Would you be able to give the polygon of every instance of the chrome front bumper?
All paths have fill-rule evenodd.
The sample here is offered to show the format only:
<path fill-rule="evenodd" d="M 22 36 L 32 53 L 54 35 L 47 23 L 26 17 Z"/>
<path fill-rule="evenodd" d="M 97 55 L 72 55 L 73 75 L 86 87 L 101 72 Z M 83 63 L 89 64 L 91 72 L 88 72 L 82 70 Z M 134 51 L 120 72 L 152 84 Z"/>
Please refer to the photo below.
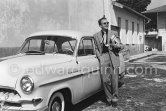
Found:
<path fill-rule="evenodd" d="M 36 106 L 41 103 L 44 100 L 40 97 L 38 97 L 33 99 L 31 98 L 32 99 L 28 98 L 22 98 L 16 90 L 9 88 L 0 87 L 0 111 L 46 111 L 47 107 L 42 106 L 40 106 L 45 108 L 42 108 Z M 26 106 L 29 105 L 30 105 L 30 108 Z"/>
<path fill-rule="evenodd" d="M 34 107 L 43 101 L 43 99 L 41 98 L 36 98 L 38 99 L 34 99 L 30 100 L 26 99 L 10 100 L 0 100 L 0 111 L 2 110 L 3 111 L 11 111 L 9 110 L 14 111 L 20 110 L 23 111 L 25 110 L 26 111 L 46 111 L 44 110 L 43 109 L 43 108 L 39 110 L 30 110 L 23 108 L 22 104 L 32 104 Z"/>
<path fill-rule="evenodd" d="M 0 108 L 0 111 L 48 111 L 48 107 L 47 106 L 39 109 L 32 109 L 19 107 L 14 107 L 4 108 Z"/>

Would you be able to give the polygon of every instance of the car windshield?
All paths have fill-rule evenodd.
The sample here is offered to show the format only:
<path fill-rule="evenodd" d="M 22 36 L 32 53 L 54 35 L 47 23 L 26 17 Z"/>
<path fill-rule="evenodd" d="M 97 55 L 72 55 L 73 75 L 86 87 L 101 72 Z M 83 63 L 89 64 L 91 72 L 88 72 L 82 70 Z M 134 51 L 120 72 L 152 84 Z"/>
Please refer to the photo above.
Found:
<path fill-rule="evenodd" d="M 19 53 L 33 54 L 37 54 L 54 53 L 65 54 L 69 55 L 73 55 L 75 49 L 76 43 L 76 39 L 70 38 L 72 37 L 58 36 L 38 36 L 34 37 L 31 37 L 27 39 L 26 40 L 20 50 Z"/>

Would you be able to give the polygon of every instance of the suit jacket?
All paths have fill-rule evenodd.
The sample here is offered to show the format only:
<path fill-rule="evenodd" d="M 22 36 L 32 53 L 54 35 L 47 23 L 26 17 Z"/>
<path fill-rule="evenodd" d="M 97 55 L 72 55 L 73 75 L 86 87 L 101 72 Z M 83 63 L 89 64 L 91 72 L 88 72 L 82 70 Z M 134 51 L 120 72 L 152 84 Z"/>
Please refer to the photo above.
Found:
<path fill-rule="evenodd" d="M 115 44 L 111 39 L 111 38 L 113 34 L 110 30 L 108 30 L 107 37 L 108 42 L 110 47 L 109 50 L 110 60 L 114 68 L 121 66 L 120 65 L 120 63 L 119 56 L 114 53 L 116 52 L 113 52 L 113 48 Z M 102 36 L 102 32 L 100 31 L 95 34 L 94 35 L 95 41 L 96 39 L 96 44 L 98 48 L 99 51 L 97 53 L 97 59 L 98 57 L 99 61 L 102 56 L 102 47 L 101 42 L 103 38 Z"/>

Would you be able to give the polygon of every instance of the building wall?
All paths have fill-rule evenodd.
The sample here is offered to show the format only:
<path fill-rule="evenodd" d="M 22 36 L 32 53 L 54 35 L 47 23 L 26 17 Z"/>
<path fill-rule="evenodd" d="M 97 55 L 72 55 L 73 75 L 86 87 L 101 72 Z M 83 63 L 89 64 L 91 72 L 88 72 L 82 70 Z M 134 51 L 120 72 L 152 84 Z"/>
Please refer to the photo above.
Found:
<path fill-rule="evenodd" d="M 80 31 L 87 32 L 92 34 L 100 30 L 100 29 L 97 22 L 99 18 L 103 17 L 103 0 L 13 0 L 1 0 L 0 3 L 0 47 L 13 47 L 20 46 L 26 37 L 30 34 L 34 32 L 46 30 L 75 30 Z M 109 0 L 104 0 L 107 1 L 111 1 Z M 108 14 L 108 11 L 105 12 Z"/>
<path fill-rule="evenodd" d="M 121 26 L 120 37 L 123 43 L 128 45 L 126 46 L 131 48 L 130 49 L 134 48 L 138 51 L 141 51 L 144 42 L 143 35 L 143 19 L 134 14 L 129 13 L 128 11 L 117 7 L 113 7 L 111 0 L 15 0 L 17 1 L 9 0 L 2 0 L 0 3 L 0 17 L 1 15 L 0 22 L 0 47 L 16 47 L 21 45 L 25 38 L 30 34 L 34 32 L 46 30 L 74 30 L 86 32 L 91 34 L 91 35 L 100 30 L 97 22 L 99 18 L 103 17 L 104 14 L 112 25 L 117 26 L 117 21 L 118 17 L 121 17 Z M 125 20 L 128 20 L 129 25 L 129 29 L 127 35 L 126 33 L 125 24 Z M 141 24 L 140 25 L 140 31 L 138 35 L 136 31 L 137 23 Z M 131 26 L 134 21 L 134 32 L 132 35 L 132 30 Z"/>
<path fill-rule="evenodd" d="M 103 9 L 103 1 L 101 0 L 66 0 L 66 2 L 68 2 L 69 9 L 68 10 L 68 22 L 69 20 L 68 25 L 68 29 L 73 30 L 81 31 L 84 32 L 88 33 L 92 35 L 101 29 L 99 28 L 98 23 L 98 19 L 102 17 L 103 17 L 104 14 Z M 105 11 L 105 12 L 108 17 L 108 11 Z M 58 0 L 60 1 L 62 0 Z M 104 0 L 106 1 L 108 0 Z"/>
<path fill-rule="evenodd" d="M 159 13 L 158 14 L 158 31 L 160 37 L 161 35 L 162 39 L 162 51 L 166 51 L 166 12 L 161 12 Z"/>
<path fill-rule="evenodd" d="M 114 25 L 118 26 L 118 18 L 121 18 L 120 35 L 121 40 L 123 44 L 126 44 L 126 46 L 129 50 L 130 55 L 136 54 L 139 53 L 144 52 L 144 40 L 145 42 L 144 37 L 144 19 L 141 17 L 135 14 L 128 12 L 130 11 L 125 10 L 122 8 L 121 8 L 114 6 L 115 15 L 116 17 L 116 22 L 115 20 Z M 128 31 L 126 31 L 126 19 L 128 22 Z M 134 24 L 134 29 L 132 32 L 132 21 Z M 138 31 L 140 32 L 137 32 L 137 24 L 139 24 L 139 28 Z"/>

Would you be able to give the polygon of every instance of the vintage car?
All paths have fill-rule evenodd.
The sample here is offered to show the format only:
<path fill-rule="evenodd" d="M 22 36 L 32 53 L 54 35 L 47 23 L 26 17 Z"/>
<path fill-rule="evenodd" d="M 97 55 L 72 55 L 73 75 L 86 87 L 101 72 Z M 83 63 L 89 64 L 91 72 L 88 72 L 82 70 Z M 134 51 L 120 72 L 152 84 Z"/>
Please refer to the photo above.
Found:
<path fill-rule="evenodd" d="M 96 56 L 95 50 L 97 49 L 93 36 L 89 36 L 78 32 L 72 31 L 66 31 L 52 31 L 38 32 L 30 35 L 25 41 L 20 49 L 16 55 L 2 58 L 0 58 L 0 95 L 0 110 L 8 110 L 15 111 L 19 110 L 24 111 L 64 111 L 68 104 L 75 104 L 98 92 L 102 89 L 99 61 Z M 106 60 L 104 65 L 109 65 L 108 60 Z"/>

